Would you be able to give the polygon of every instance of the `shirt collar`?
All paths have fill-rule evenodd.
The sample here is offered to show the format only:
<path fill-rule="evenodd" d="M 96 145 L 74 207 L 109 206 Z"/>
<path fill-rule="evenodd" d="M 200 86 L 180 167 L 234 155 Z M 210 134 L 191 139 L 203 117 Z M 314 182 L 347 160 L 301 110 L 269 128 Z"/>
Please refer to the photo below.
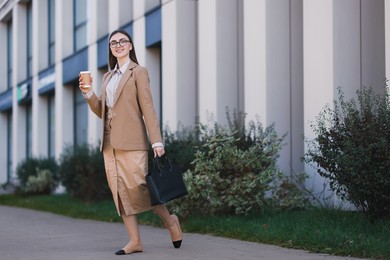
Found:
<path fill-rule="evenodd" d="M 116 66 L 113 71 L 114 73 L 119 72 L 117 73 L 123 74 L 126 70 L 127 68 L 130 63 L 130 58 L 124 63 L 126 64 L 123 64 L 118 70 L 118 64 L 116 64 Z"/>

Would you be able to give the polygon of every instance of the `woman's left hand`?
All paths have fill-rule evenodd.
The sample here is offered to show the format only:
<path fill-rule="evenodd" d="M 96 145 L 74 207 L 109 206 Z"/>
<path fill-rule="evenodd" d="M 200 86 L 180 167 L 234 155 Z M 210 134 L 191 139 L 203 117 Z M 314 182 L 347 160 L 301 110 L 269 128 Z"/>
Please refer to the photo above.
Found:
<path fill-rule="evenodd" d="M 157 155 L 158 156 L 160 157 L 164 155 L 165 153 L 164 147 L 155 147 L 156 148 L 153 148 L 154 153 L 154 157 L 155 159 Z"/>

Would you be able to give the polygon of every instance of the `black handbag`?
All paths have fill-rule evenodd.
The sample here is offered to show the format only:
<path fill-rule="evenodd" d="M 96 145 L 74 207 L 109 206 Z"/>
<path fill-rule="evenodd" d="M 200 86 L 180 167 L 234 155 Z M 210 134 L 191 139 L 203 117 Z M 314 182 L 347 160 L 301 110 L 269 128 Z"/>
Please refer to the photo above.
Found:
<path fill-rule="evenodd" d="M 149 171 L 146 177 L 146 181 L 149 191 L 152 206 L 166 203 L 174 199 L 184 196 L 188 194 L 186 187 L 183 180 L 182 171 L 176 166 L 172 164 L 166 156 L 159 157 L 157 156 L 154 160 L 154 164 L 153 169 Z"/>

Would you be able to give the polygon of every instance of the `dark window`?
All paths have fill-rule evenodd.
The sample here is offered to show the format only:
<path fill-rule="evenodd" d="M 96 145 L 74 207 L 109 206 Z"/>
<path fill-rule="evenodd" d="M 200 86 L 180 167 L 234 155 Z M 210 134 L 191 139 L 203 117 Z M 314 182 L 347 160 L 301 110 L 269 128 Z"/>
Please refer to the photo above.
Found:
<path fill-rule="evenodd" d="M 77 51 L 87 46 L 87 0 L 74 0 L 74 38 L 75 40 L 74 45 L 75 51 Z"/>
<path fill-rule="evenodd" d="M 12 112 L 9 112 L 7 115 L 7 182 L 9 183 L 11 182 L 12 170 L 12 132 L 13 134 L 12 127 Z"/>
<path fill-rule="evenodd" d="M 55 158 L 55 96 L 53 95 L 49 95 L 48 98 L 48 154 L 50 158 Z"/>
<path fill-rule="evenodd" d="M 32 108 L 31 104 L 27 104 L 29 105 L 26 105 L 26 156 L 27 158 L 31 158 L 32 154 Z"/>
<path fill-rule="evenodd" d="M 74 95 L 75 104 L 74 109 L 75 112 L 74 117 L 74 141 L 75 145 L 81 145 L 87 143 L 87 139 L 88 119 L 88 106 L 84 98 L 80 92 L 77 88 L 75 88 Z"/>
<path fill-rule="evenodd" d="M 7 27 L 7 66 L 8 70 L 7 77 L 7 84 L 8 89 L 11 89 L 13 84 L 12 78 L 13 64 L 12 59 L 13 45 L 12 30 L 13 32 L 12 25 L 12 21 L 9 21 Z"/>
<path fill-rule="evenodd" d="M 48 0 L 48 11 L 49 9 L 48 18 L 48 42 L 49 40 L 48 47 L 49 54 L 48 56 L 49 62 L 49 66 L 51 66 L 55 64 L 55 0 Z"/>
<path fill-rule="evenodd" d="M 29 4 L 27 6 L 27 63 L 26 61 L 27 67 L 27 76 L 28 78 L 32 76 L 32 5 L 30 1 Z"/>

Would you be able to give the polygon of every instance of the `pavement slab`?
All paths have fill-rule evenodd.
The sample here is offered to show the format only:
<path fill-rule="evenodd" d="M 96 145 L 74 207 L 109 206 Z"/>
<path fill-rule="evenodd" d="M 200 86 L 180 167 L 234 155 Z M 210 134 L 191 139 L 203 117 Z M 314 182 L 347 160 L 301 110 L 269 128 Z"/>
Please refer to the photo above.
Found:
<path fill-rule="evenodd" d="M 300 250 L 288 249 L 276 246 L 198 234 L 187 233 L 183 234 L 183 243 L 180 249 L 173 248 L 168 232 L 164 229 L 140 225 L 140 231 L 144 252 L 130 255 L 117 256 L 113 253 L 118 250 L 128 242 L 127 234 L 122 223 L 113 223 L 76 219 L 55 214 L 28 209 L 4 206 L 0 206 L 0 260 L 89 260 L 125 259 L 170 260 L 247 260 L 251 259 L 262 260 L 343 260 L 341 259 L 352 260 L 358 258 L 332 256 L 323 254 L 314 254 Z"/>

